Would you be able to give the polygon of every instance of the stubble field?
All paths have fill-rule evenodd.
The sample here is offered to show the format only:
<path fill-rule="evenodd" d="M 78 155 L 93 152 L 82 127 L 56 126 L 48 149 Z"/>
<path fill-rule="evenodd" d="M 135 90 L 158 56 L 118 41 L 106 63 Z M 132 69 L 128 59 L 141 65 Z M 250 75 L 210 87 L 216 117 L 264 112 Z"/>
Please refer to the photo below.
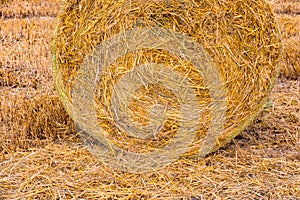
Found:
<path fill-rule="evenodd" d="M 270 104 L 251 125 L 239 136 L 234 139 L 230 144 L 201 160 L 182 159 L 161 170 L 140 174 L 133 174 L 116 171 L 104 165 L 93 156 L 82 144 L 77 134 L 73 121 L 69 118 L 60 101 L 54 86 L 52 67 L 51 47 L 57 14 L 62 3 L 61 0 L 10 0 L 1 0 L 0 5 L 0 190 L 0 199 L 195 199 L 286 199 L 295 200 L 300 199 L 300 2 L 296 0 L 269 0 L 275 11 L 282 34 L 284 49 L 284 59 L 279 79 L 271 95 Z"/>

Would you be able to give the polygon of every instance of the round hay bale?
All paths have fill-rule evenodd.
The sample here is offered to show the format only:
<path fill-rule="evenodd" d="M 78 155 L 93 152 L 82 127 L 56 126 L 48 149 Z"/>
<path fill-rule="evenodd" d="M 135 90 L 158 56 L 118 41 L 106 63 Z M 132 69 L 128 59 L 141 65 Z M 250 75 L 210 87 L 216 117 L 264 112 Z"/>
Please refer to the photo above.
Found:
<path fill-rule="evenodd" d="M 148 1 L 136 0 L 118 0 L 114 1 L 98 0 L 70 0 L 65 2 L 59 15 L 54 44 L 54 68 L 57 88 L 62 101 L 81 131 L 82 138 L 92 152 L 111 166 L 130 171 L 145 171 L 165 166 L 181 156 L 195 156 L 202 157 L 220 148 L 241 132 L 261 111 L 278 76 L 282 50 L 280 34 L 270 6 L 263 0 L 203 0 L 199 1 L 177 0 L 152 0 Z"/>

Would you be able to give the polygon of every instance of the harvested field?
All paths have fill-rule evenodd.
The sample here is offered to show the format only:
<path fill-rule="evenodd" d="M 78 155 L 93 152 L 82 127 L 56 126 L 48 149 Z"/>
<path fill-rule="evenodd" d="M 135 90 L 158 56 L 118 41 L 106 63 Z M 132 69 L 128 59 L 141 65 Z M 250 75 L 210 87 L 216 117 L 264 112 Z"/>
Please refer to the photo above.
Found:
<path fill-rule="evenodd" d="M 270 4 L 271 4 L 275 12 L 279 14 L 284 14 L 299 15 L 300 13 L 300 2 L 297 0 L 270 0 Z"/>
<path fill-rule="evenodd" d="M 300 15 L 296 15 L 294 16 L 292 15 L 280 14 L 276 17 L 278 17 L 278 21 L 281 31 L 283 40 L 284 48 L 284 60 L 281 72 L 281 76 L 291 78 L 298 79 L 296 78 L 300 76 Z"/>
<path fill-rule="evenodd" d="M 275 0 L 270 2 L 277 14 L 279 26 L 281 30 L 284 44 L 284 62 L 281 75 L 264 110 L 249 128 L 245 130 L 228 145 L 201 160 L 189 159 L 181 159 L 166 168 L 156 171 L 138 174 L 125 173 L 109 168 L 95 158 L 83 145 L 77 134 L 74 123 L 68 116 L 55 90 L 51 65 L 51 43 L 57 14 L 62 1 L 39 0 L 19 1 L 0 1 L 0 143 L 0 199 L 191 199 L 277 199 L 296 200 L 300 199 L 300 62 L 300 33 L 299 0 Z"/>
<path fill-rule="evenodd" d="M 57 14 L 62 1 L 60 0 L 47 1 L 41 0 L 33 0 L 29 1 L 25 0 L 1 0 L 0 3 L 0 17 L 7 19 L 8 18 L 30 18 L 35 16 L 40 17 L 55 17 Z"/>
<path fill-rule="evenodd" d="M 52 35 L 55 25 L 55 18 L 44 18 L 34 17 L 36 18 L 24 19 L 20 18 L 8 19 L 0 19 L 1 29 L 0 34 L 2 38 L 1 42 L 0 61 L 0 76 L 1 74 L 0 86 L 5 87 L 19 88 L 26 87 L 43 89 L 44 92 L 53 90 L 51 62 L 51 45 Z"/>

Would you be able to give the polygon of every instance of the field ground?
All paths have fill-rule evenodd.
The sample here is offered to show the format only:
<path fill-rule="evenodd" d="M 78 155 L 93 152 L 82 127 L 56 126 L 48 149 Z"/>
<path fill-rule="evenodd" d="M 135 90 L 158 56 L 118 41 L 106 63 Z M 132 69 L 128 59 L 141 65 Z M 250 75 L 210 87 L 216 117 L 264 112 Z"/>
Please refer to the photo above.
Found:
<path fill-rule="evenodd" d="M 228 145 L 214 153 L 201 160 L 180 160 L 165 169 L 145 174 L 132 174 L 115 171 L 104 165 L 90 154 L 85 148 L 76 134 L 74 124 L 65 111 L 54 88 L 51 64 L 51 44 L 57 13 L 62 1 L 38 0 L 13 0 L 9 1 L 1 0 L 0 5 L 0 140 L 0 199 L 195 199 L 285 199 L 296 200 L 300 199 L 300 66 L 300 2 L 296 0 L 269 0 L 275 11 L 282 34 L 285 51 L 281 75 L 271 95 L 270 106 L 256 119 L 254 123 Z"/>

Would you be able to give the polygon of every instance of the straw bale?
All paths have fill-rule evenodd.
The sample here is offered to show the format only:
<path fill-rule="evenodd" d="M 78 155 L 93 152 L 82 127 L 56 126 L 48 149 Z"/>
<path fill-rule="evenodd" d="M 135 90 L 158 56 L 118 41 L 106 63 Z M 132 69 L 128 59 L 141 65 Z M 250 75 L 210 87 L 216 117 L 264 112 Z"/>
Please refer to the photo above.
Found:
<path fill-rule="evenodd" d="M 149 63 L 159 63 L 172 68 L 188 80 L 195 92 L 202 114 L 198 119 L 199 127 L 189 155 L 194 155 L 199 149 L 204 148 L 205 154 L 213 151 L 227 143 L 244 129 L 257 115 L 264 105 L 279 73 L 279 64 L 281 60 L 281 42 L 278 29 L 272 10 L 266 2 L 249 0 L 245 1 L 186 1 L 182 0 L 174 1 L 131 1 L 121 0 L 110 2 L 112 1 L 67 1 L 59 15 L 58 25 L 56 30 L 54 71 L 56 76 L 56 84 L 62 100 L 69 114 L 73 117 L 72 97 L 73 87 L 77 77 L 77 73 L 82 74 L 80 70 L 84 65 L 84 59 L 97 50 L 98 45 L 121 32 L 156 26 L 179 33 L 185 34 L 202 46 L 207 55 L 209 55 L 220 74 L 220 79 L 226 90 L 226 114 L 223 131 L 217 131 L 217 140 L 212 139 L 212 143 L 205 146 L 208 141 L 204 139 L 211 123 L 222 123 L 223 117 L 215 119 L 212 117 L 215 113 L 214 107 L 209 104 L 215 101 L 211 96 L 207 82 L 196 67 L 179 55 L 175 55 L 163 49 L 142 49 L 136 52 L 129 52 L 123 57 L 117 59 L 105 69 L 98 85 L 99 94 L 95 97 L 97 112 L 98 124 L 108 135 L 113 144 L 130 151 L 143 152 L 159 149 L 169 143 L 180 125 L 180 113 L 176 112 L 180 105 L 176 102 L 180 102 L 170 90 L 154 84 L 136 91 L 134 95 L 136 100 L 132 99 L 128 107 L 130 116 L 138 127 L 142 127 L 149 122 L 149 107 L 155 102 L 162 104 L 170 103 L 170 117 L 164 123 L 157 140 L 147 140 L 128 136 L 128 132 L 118 130 L 111 108 L 112 91 L 123 75 L 141 65 Z M 86 105 L 86 109 L 93 109 Z"/>
<path fill-rule="evenodd" d="M 202 160 L 182 159 L 170 166 L 155 172 L 140 174 L 132 174 L 119 172 L 105 166 L 89 153 L 78 139 L 74 138 L 75 133 L 74 126 L 66 114 L 59 101 L 57 96 L 53 96 L 52 81 L 46 78 L 38 88 L 26 87 L 26 83 L 8 85 L 4 87 L 0 86 L 0 146 L 5 148 L 7 153 L 0 152 L 0 199 L 187 199 L 191 200 L 208 199 L 299 199 L 300 193 L 300 165 L 299 161 L 300 131 L 300 92 L 299 80 L 290 80 L 280 79 L 273 90 L 269 105 L 253 124 L 227 146 L 210 155 Z M 25 130 L 21 125 L 17 130 L 15 123 L 20 122 L 24 124 L 31 122 L 36 126 L 24 137 L 19 134 Z M 3 143 L 3 129 L 7 134 L 10 129 L 11 144 L 10 148 L 6 139 Z M 20 75 L 32 73 L 32 68 L 28 65 L 17 74 Z M 8 73 L 16 74 L 1 66 L 0 71 L 0 76 L 6 77 Z M 34 65 L 35 70 L 49 74 L 49 72 L 39 65 Z M 27 148 L 16 147 L 22 136 Z M 35 31 L 43 32 L 47 39 L 50 35 L 49 31 L 44 32 L 42 28 Z M 28 57 L 21 57 L 18 63 L 27 62 Z M 47 95 L 44 91 L 48 86 L 51 94 Z M 43 54 L 40 59 L 44 60 L 47 55 Z M 46 133 L 46 138 L 42 138 L 43 133 Z M 30 134 L 38 136 L 33 139 Z M 16 81 L 22 80 L 15 76 Z M 3 121 L 10 121 L 9 125 Z M 28 118 L 23 116 L 34 115 Z M 34 97 L 34 101 L 29 99 Z"/>

